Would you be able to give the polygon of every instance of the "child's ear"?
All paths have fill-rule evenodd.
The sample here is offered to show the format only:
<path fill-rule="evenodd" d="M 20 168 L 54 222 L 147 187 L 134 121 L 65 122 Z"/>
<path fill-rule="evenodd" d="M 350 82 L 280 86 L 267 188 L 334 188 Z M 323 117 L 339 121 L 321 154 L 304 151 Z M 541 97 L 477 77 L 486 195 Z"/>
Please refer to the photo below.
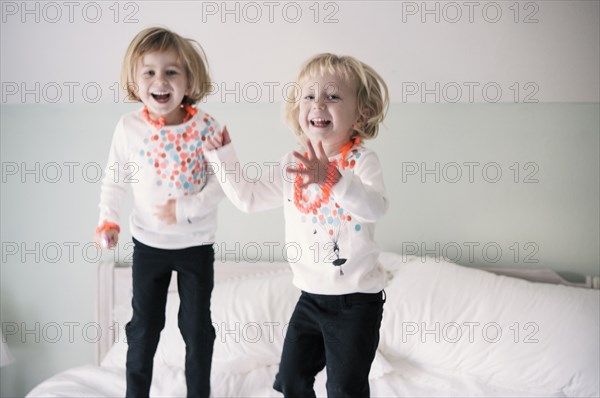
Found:
<path fill-rule="evenodd" d="M 182 102 L 186 102 L 190 104 L 193 102 L 189 99 L 192 97 L 192 88 L 193 87 L 189 86 L 185 89 L 184 96 Z"/>
<path fill-rule="evenodd" d="M 355 128 L 361 130 L 367 122 L 370 116 L 369 115 L 370 112 L 366 109 L 361 110 L 363 111 L 359 111 L 359 114 L 354 124 Z"/>

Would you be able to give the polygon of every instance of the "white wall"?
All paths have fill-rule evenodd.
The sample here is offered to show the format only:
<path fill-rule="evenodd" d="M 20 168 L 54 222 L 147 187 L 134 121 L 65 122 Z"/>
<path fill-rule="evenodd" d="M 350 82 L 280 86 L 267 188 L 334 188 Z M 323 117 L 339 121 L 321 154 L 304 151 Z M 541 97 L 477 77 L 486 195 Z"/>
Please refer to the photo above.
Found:
<path fill-rule="evenodd" d="M 294 138 L 281 122 L 281 87 L 292 79 L 302 61 L 318 51 L 353 54 L 378 69 L 389 83 L 393 101 L 381 135 L 369 144 L 379 152 L 392 205 L 389 213 L 380 223 L 376 236 L 385 250 L 453 256 L 459 264 L 552 268 L 571 278 L 600 274 L 599 231 L 600 32 L 598 1 L 564 2 L 473 2 L 473 23 L 466 2 L 427 2 L 427 9 L 440 11 L 438 24 L 433 13 L 421 15 L 423 2 L 320 2 L 318 23 L 314 23 L 314 2 L 224 2 L 121 2 L 116 24 L 114 2 L 74 2 L 71 24 L 66 2 L 1 2 L 1 61 L 2 251 L 0 320 L 16 362 L 0 371 L 0 395 L 22 396 L 41 380 L 63 369 L 93 361 L 95 266 L 100 259 L 89 245 L 96 221 L 99 189 L 95 172 L 106 160 L 112 131 L 120 114 L 138 105 L 125 104 L 115 88 L 123 52 L 132 36 L 144 27 L 161 24 L 198 40 L 206 49 L 217 91 L 202 107 L 229 126 L 243 161 L 260 163 L 275 160 L 294 145 Z M 283 220 L 279 211 L 244 216 L 225 201 L 220 210 L 219 248 L 224 259 L 245 253 L 269 258 L 267 242 L 283 242 Z M 130 260 L 129 231 L 125 226 L 117 259 Z M 255 4 L 261 7 L 262 19 L 251 24 Z M 295 8 L 303 11 L 299 22 L 291 23 Z M 460 22 L 450 23 L 459 8 L 464 13 Z M 336 23 L 323 23 L 324 17 L 333 11 Z M 499 22 L 491 23 L 496 9 L 503 10 Z M 240 12 L 226 15 L 221 22 L 223 7 Z M 269 23 L 268 6 L 273 3 L 273 23 Z M 128 13 L 139 22 L 122 22 Z M 98 10 L 102 10 L 98 22 L 92 23 Z M 429 92 L 421 98 L 422 83 Z M 520 22 L 513 22 L 517 8 Z"/>
<path fill-rule="evenodd" d="M 519 103 L 528 94 L 543 102 L 597 102 L 600 88 L 598 38 L 600 34 L 598 1 L 546 1 L 412 2 L 408 1 L 274 2 L 182 2 L 170 1 L 120 2 L 77 2 L 72 7 L 60 2 L 2 2 L 2 81 L 5 85 L 3 103 L 35 102 L 34 94 L 22 96 L 26 89 L 34 89 L 37 82 L 40 86 L 40 101 L 48 100 L 85 102 L 97 99 L 93 87 L 82 88 L 86 83 L 97 83 L 102 91 L 99 101 L 112 102 L 122 57 L 129 41 L 142 28 L 158 24 L 169 27 L 200 42 L 208 54 L 215 83 L 228 89 L 253 83 L 262 88 L 261 95 L 249 90 L 241 99 L 269 101 L 269 84 L 274 81 L 282 85 L 292 80 L 303 60 L 318 52 L 328 51 L 355 55 L 374 66 L 388 80 L 394 101 L 421 102 L 420 95 L 413 94 L 414 84 L 428 83 L 428 89 L 447 86 L 445 97 L 465 101 L 485 102 L 486 98 L 496 100 L 494 86 L 483 92 L 483 86 L 489 83 L 496 84 L 503 90 L 498 100 L 512 102 L 519 85 Z M 462 96 L 455 95 L 454 82 L 463 89 Z M 480 84 L 469 97 L 469 83 Z M 56 95 L 56 85 L 62 88 L 62 96 Z M 281 90 L 276 90 L 276 100 L 281 100 Z M 222 96 L 217 95 L 211 100 L 220 101 Z M 69 97 L 69 87 L 73 87 L 73 96 Z"/>

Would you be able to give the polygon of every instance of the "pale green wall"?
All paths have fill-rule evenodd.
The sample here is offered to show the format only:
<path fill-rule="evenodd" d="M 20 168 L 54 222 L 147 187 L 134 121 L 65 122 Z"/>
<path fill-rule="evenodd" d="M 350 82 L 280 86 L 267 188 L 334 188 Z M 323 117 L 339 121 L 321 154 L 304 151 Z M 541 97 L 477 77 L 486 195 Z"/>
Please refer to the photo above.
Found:
<path fill-rule="evenodd" d="M 464 249 L 460 264 L 552 268 L 568 276 L 599 275 L 599 104 L 554 103 L 527 104 L 396 104 L 392 104 L 382 132 L 370 145 L 380 154 L 391 205 L 389 212 L 378 226 L 377 237 L 383 249 L 401 252 L 403 247 L 423 244 L 431 251 L 439 241 L 439 250 L 433 254 L 455 256 L 452 246 Z M 2 189 L 2 243 L 19 245 L 19 253 L 12 255 L 3 250 L 1 289 L 1 321 L 4 329 L 16 325 L 20 330 L 6 339 L 17 362 L 2 369 L 1 396 L 23 395 L 42 380 L 67 367 L 93 362 L 93 328 L 87 328 L 88 336 L 82 333 L 85 325 L 94 320 L 95 261 L 93 249 L 86 255 L 81 249 L 91 240 L 97 219 L 99 183 L 86 182 L 82 175 L 83 166 L 95 162 L 104 167 L 113 129 L 119 115 L 132 107 L 125 105 L 2 105 L 1 114 L 3 178 Z M 203 107 L 229 127 L 242 162 L 273 162 L 294 145 L 294 139 L 281 122 L 280 104 L 231 104 L 209 103 Z M 263 258 L 268 258 L 267 242 L 283 242 L 283 220 L 280 210 L 246 216 L 224 201 L 220 210 L 219 245 L 230 250 L 247 245 L 264 248 Z M 423 161 L 430 170 L 439 161 L 441 181 L 437 184 L 431 174 L 423 184 L 420 175 L 402 176 L 402 161 L 405 168 Z M 486 182 L 482 175 L 482 166 L 496 162 L 504 172 L 497 183 Z M 482 248 L 488 243 L 490 258 L 495 255 L 492 247 L 500 247 L 503 255 L 496 264 L 482 256 Z M 535 168 L 523 169 L 528 161 L 537 164 L 536 183 L 523 183 L 524 178 Z M 39 183 L 34 182 L 36 174 L 22 174 L 21 161 L 31 168 L 39 161 Z M 455 177 L 452 162 L 462 165 L 463 178 L 454 184 L 447 181 Z M 470 183 L 464 162 L 480 162 Z M 21 243 L 41 256 L 39 263 L 31 253 L 22 261 Z M 56 177 L 52 162 L 61 165 L 62 178 L 56 184 L 47 181 Z M 514 182 L 512 166 L 516 161 L 522 166 L 518 184 Z M 14 176 L 5 172 L 15 161 L 21 170 Z M 65 162 L 76 162 L 71 183 Z M 121 257 L 129 234 L 124 221 Z M 537 249 L 533 263 L 524 263 L 524 257 Z M 473 262 L 469 260 L 468 245 L 475 246 Z M 57 257 L 56 246 L 63 250 L 54 264 L 47 261 Z M 93 180 L 95 168 L 90 167 L 86 178 Z M 520 249 L 518 261 L 514 261 L 516 242 Z M 76 322 L 70 342 L 69 323 Z M 488 178 L 495 177 L 490 168 Z M 74 247 L 71 260 L 69 246 Z"/>

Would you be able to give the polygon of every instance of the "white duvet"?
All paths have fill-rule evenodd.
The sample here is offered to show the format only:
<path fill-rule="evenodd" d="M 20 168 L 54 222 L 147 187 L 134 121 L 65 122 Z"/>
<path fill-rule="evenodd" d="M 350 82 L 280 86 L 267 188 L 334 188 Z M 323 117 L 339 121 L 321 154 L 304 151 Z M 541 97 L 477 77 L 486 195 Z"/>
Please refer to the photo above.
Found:
<path fill-rule="evenodd" d="M 371 396 L 376 397 L 462 397 L 466 396 L 521 397 L 600 396 L 600 292 L 578 288 L 532 283 L 429 259 L 408 259 L 387 252 L 380 259 L 390 274 L 379 348 L 370 374 Z M 287 322 L 299 293 L 292 287 L 290 272 L 277 272 L 266 275 L 238 278 L 216 283 L 213 295 L 212 315 L 217 333 L 211 379 L 212 396 L 217 397 L 275 397 L 281 395 L 272 389 Z M 84 366 L 68 370 L 43 382 L 29 393 L 28 397 L 107 397 L 124 396 L 126 341 L 117 341 L 100 366 Z M 151 395 L 155 396 L 185 396 L 185 380 L 183 370 L 184 346 L 177 328 L 178 295 L 172 294 L 167 303 L 167 323 L 157 351 Z M 315 387 L 318 396 L 326 396 L 326 372 L 320 372 Z M 127 309 L 119 316 L 125 322 L 131 310 Z"/>

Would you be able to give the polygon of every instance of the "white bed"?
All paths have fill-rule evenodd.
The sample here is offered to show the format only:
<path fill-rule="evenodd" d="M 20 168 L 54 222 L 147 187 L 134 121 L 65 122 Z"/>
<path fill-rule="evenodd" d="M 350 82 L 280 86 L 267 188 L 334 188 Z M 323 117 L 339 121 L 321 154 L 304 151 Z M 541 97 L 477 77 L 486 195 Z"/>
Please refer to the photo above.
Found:
<path fill-rule="evenodd" d="M 373 397 L 426 396 L 468 396 L 519 397 L 600 396 L 600 291 L 579 287 L 531 282 L 427 258 L 405 257 L 392 253 L 382 253 L 381 260 L 389 275 L 380 343 L 370 376 L 371 392 Z M 287 322 L 299 293 L 291 284 L 291 274 L 286 263 L 217 263 L 212 305 L 212 315 L 217 334 L 211 379 L 212 395 L 216 397 L 261 397 L 280 396 L 271 386 L 277 369 Z M 70 369 L 43 382 L 29 393 L 29 397 L 74 397 L 124 396 L 126 343 L 123 328 L 131 314 L 130 303 L 131 275 L 130 268 L 101 264 L 98 276 L 98 320 L 104 334 L 98 344 L 98 363 Z M 167 324 L 162 333 L 155 360 L 152 396 L 185 396 L 185 383 L 183 370 L 184 346 L 176 325 L 178 302 L 176 286 L 171 285 L 167 306 Z M 520 270 L 494 270 L 534 278 L 567 283 L 554 273 L 536 271 L 531 273 Z M 326 396 L 325 373 L 321 372 L 317 378 L 315 389 L 318 396 Z"/>

